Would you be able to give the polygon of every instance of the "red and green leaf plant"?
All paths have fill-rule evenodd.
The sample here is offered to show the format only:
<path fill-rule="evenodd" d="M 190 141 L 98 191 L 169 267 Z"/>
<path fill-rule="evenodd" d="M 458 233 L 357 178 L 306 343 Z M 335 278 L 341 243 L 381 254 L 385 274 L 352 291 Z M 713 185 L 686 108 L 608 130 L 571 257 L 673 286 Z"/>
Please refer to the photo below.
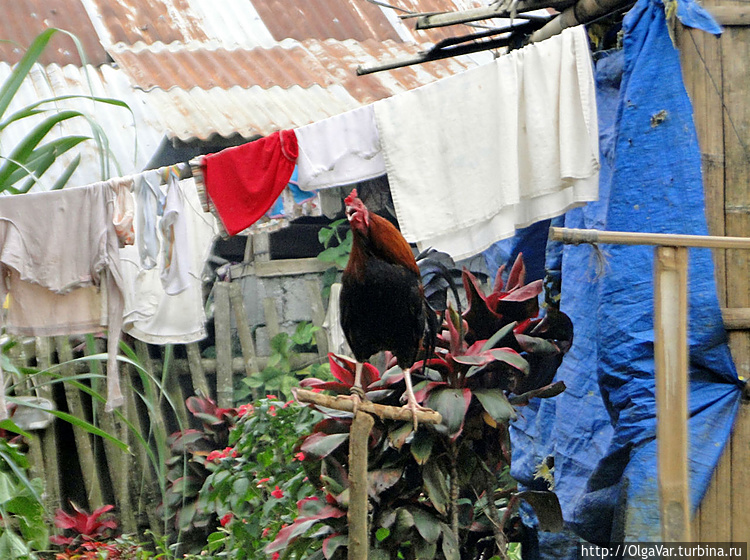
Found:
<path fill-rule="evenodd" d="M 173 541 L 178 535 L 181 549 L 187 551 L 199 550 L 208 534 L 219 524 L 213 512 L 203 510 L 198 503 L 199 491 L 212 471 L 207 467 L 217 455 L 229 454 L 229 434 L 238 416 L 238 409 L 218 407 L 213 399 L 191 396 L 186 401 L 186 406 L 200 424 L 202 429 L 189 428 L 172 434 L 168 439 L 171 455 L 167 463 L 167 484 L 165 501 L 161 506 L 171 523 L 171 527 L 174 532 Z"/>
<path fill-rule="evenodd" d="M 418 402 L 439 412 L 444 420 L 439 426 L 421 425 L 415 433 L 411 423 L 376 418 L 369 442 L 370 559 L 431 558 L 450 560 L 506 555 L 510 525 L 521 499 L 535 508 L 543 530 L 558 530 L 562 524 L 558 501 L 552 492 L 517 492 L 515 481 L 509 476 L 510 454 L 509 423 L 516 418 L 516 406 L 527 404 L 531 398 L 552 397 L 564 390 L 564 384 L 549 382 L 572 340 L 572 326 L 566 316 L 555 310 L 540 318 L 538 298 L 543 289 L 541 281 L 526 284 L 523 260 L 519 257 L 504 282 L 501 268 L 490 293 L 485 294 L 475 276 L 465 269 L 462 274 L 468 305 L 462 314 L 448 307 L 434 354 L 416 363 L 411 370 Z M 308 557 L 340 560 L 347 556 L 347 529 L 344 521 L 348 503 L 348 434 L 352 414 L 326 411 L 328 416 L 314 427 L 313 433 L 302 440 L 300 448 L 305 455 L 304 467 L 310 482 L 326 500 L 310 506 L 304 502 L 295 521 L 278 534 L 265 552 L 301 559 L 314 543 L 321 543 L 320 553 L 310 553 Z M 366 368 L 364 385 L 368 399 L 381 404 L 400 406 L 405 389 L 402 371 L 386 353 L 386 367 L 382 375 L 371 365 Z M 331 354 L 330 363 L 335 383 L 313 379 L 302 382 L 302 386 L 347 395 L 353 379 L 354 361 Z"/>
<path fill-rule="evenodd" d="M 306 434 L 316 426 L 321 429 L 322 414 L 292 401 L 283 402 L 271 394 L 265 398 L 240 408 L 241 413 L 229 436 L 228 449 L 207 457 L 205 466 L 210 472 L 200 493 L 199 506 L 200 510 L 213 512 L 220 521 L 220 525 L 209 537 L 206 553 L 213 557 L 223 557 L 240 560 L 263 557 L 263 548 L 278 536 L 294 531 L 305 531 L 294 521 L 300 516 L 315 516 L 322 518 L 332 506 L 326 502 L 325 494 L 317 493 L 305 469 L 307 451 L 299 443 L 300 434 Z M 321 549 L 320 543 L 312 543 L 309 552 Z"/>

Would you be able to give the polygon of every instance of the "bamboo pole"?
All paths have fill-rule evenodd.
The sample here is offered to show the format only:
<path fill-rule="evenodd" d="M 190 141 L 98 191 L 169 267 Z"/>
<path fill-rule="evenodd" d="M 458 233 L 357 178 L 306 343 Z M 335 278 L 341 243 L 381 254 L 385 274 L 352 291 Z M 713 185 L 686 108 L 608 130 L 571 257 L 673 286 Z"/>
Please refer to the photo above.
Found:
<path fill-rule="evenodd" d="M 687 331 L 688 317 L 687 294 L 688 251 L 686 247 L 668 247 L 660 246 L 655 249 L 655 292 L 654 313 L 655 335 L 654 339 L 657 425 L 657 458 L 662 538 L 667 542 L 691 542 L 691 531 L 688 489 L 689 485 L 688 470 L 688 352 Z"/>
<path fill-rule="evenodd" d="M 413 422 L 412 412 L 404 408 L 380 405 L 364 400 L 360 402 L 351 427 L 349 449 L 349 484 L 350 498 L 347 516 L 349 527 L 348 560 L 368 560 L 369 542 L 367 519 L 368 511 L 368 479 L 367 475 L 368 459 L 368 439 L 374 423 L 373 414 L 383 418 Z M 302 389 L 295 389 L 294 394 L 298 401 L 335 409 L 352 412 L 354 408 L 354 402 L 350 397 L 338 396 L 334 397 Z M 434 411 L 416 411 L 417 421 L 436 424 L 442 421 L 441 415 Z"/>
<path fill-rule="evenodd" d="M 677 247 L 711 248 L 724 249 L 750 249 L 750 237 L 733 237 L 673 234 L 660 234 L 652 233 L 608 231 L 551 227 L 549 235 L 550 240 L 571 244 L 589 243 L 594 244 L 647 245 L 655 246 L 659 245 Z"/>
<path fill-rule="evenodd" d="M 73 426 L 73 432 L 87 498 L 92 509 L 102 504 L 102 491 L 95 461 L 93 447 L 90 434 L 77 426 Z M 58 357 L 61 364 L 60 369 L 65 377 L 71 376 L 75 373 L 69 362 L 73 357 L 69 339 L 64 336 L 59 336 L 54 338 L 57 345 Z M 64 383 L 64 389 L 69 412 L 75 417 L 85 419 L 85 415 L 80 391 L 68 383 Z"/>

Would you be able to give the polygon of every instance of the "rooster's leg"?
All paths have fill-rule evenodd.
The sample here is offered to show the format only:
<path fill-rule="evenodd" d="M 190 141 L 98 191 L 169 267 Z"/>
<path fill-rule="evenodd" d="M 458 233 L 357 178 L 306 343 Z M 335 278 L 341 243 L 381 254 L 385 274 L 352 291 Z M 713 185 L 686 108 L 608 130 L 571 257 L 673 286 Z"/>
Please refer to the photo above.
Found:
<path fill-rule="evenodd" d="M 350 397 L 353 402 L 353 415 L 356 415 L 360 402 L 364 399 L 365 395 L 362 385 L 361 378 L 362 377 L 363 365 L 361 362 L 356 362 L 354 383 L 350 390 Z"/>
<path fill-rule="evenodd" d="M 413 389 L 412 382 L 409 370 L 404 370 L 404 377 L 406 385 L 406 391 L 407 403 L 403 406 L 412 412 L 414 431 L 418 430 L 417 411 L 431 411 L 431 409 L 419 405 L 416 399 Z"/>

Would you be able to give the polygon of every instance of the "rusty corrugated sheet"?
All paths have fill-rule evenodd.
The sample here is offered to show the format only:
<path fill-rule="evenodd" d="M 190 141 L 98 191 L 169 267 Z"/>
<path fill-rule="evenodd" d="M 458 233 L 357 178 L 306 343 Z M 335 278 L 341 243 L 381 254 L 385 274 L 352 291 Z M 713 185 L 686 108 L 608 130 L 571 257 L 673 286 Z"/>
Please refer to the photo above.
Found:
<path fill-rule="evenodd" d="M 108 61 L 107 53 L 99 41 L 97 34 L 82 4 L 77 0 L 0 0 L 0 40 L 0 60 L 12 64 L 18 62 L 35 37 L 47 28 L 54 27 L 66 30 L 76 35 L 81 42 L 88 62 L 95 65 L 99 65 Z M 57 64 L 62 65 L 71 64 L 82 65 L 73 38 L 61 33 L 54 37 L 40 60 L 42 64 Z"/>
<path fill-rule="evenodd" d="M 290 42 L 267 49 L 206 50 L 191 45 L 183 49 L 124 49 L 112 50 L 112 55 L 117 64 L 131 75 L 135 86 L 147 91 L 157 88 L 166 90 L 176 87 L 188 90 L 195 87 L 204 89 L 259 86 L 263 88 L 319 85 L 325 87 L 340 83 L 363 104 L 413 88 L 465 69 L 468 65 L 457 60 L 439 61 L 422 65 L 418 68 L 402 68 L 388 73 L 356 76 L 356 66 L 398 56 L 416 55 L 423 48 L 417 45 L 373 41 L 317 41 L 309 40 L 302 43 Z"/>
<path fill-rule="evenodd" d="M 450 11 L 484 5 L 483 0 L 400 0 L 394 4 L 403 8 L 397 11 L 362 0 L 75 0 L 0 0 L 8 4 L 7 17 L 32 18 L 32 10 L 68 8 L 66 14 L 77 16 L 81 38 L 90 41 L 96 35 L 118 67 L 130 77 L 131 84 L 153 108 L 167 136 L 183 140 L 238 133 L 250 137 L 308 123 L 450 76 L 489 58 L 478 56 L 442 60 L 359 77 L 355 68 L 415 55 L 456 30 L 414 31 L 413 20 L 401 20 L 398 14 Z M 37 33 L 49 20 L 39 20 Z"/>
<path fill-rule="evenodd" d="M 111 51 L 115 61 L 131 76 L 133 83 L 147 93 L 148 102 L 155 104 L 168 136 L 187 141 L 194 137 L 205 139 L 214 134 L 226 136 L 236 131 L 248 138 L 286 128 L 307 124 L 452 75 L 475 65 L 458 59 L 449 59 L 363 76 L 356 76 L 357 66 L 395 57 L 416 54 L 420 46 L 389 41 L 338 41 L 330 39 L 325 41 L 308 40 L 302 43 L 287 41 L 270 49 L 205 50 L 192 48 L 175 50 L 165 48 Z"/>

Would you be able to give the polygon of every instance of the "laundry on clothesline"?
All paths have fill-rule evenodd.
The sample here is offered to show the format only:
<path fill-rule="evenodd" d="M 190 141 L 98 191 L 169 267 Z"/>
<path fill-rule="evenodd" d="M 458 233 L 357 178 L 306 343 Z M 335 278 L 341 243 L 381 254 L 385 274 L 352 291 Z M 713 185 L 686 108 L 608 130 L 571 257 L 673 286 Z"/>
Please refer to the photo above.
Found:
<path fill-rule="evenodd" d="M 197 192 L 195 179 L 187 178 L 170 184 L 167 194 L 180 204 L 167 204 L 166 217 L 172 216 L 173 226 L 183 224 L 173 230 L 176 234 L 171 246 L 173 265 L 179 266 L 181 290 L 170 292 L 168 283 L 162 282 L 164 264 L 169 254 L 166 250 L 157 254 L 155 265 L 149 268 L 143 266 L 137 247 L 125 247 L 120 250 L 121 265 L 124 282 L 125 304 L 123 331 L 135 338 L 150 344 L 183 344 L 200 341 L 207 336 L 202 281 L 204 269 L 218 231 L 216 220 L 213 214 L 204 212 Z M 155 242 L 157 246 L 163 246 L 163 235 L 168 228 L 155 227 L 152 233 L 156 236 Z M 147 213 L 139 206 L 145 201 L 148 206 L 153 201 L 136 197 L 136 215 Z M 139 244 L 142 237 L 141 221 L 136 221 L 136 238 Z M 156 207 L 150 206 L 151 211 L 156 211 Z"/>
<path fill-rule="evenodd" d="M 351 184 L 371 179 L 386 174 L 386 169 L 375 119 L 374 106 L 371 104 L 295 129 L 299 147 L 298 167 L 299 171 L 299 185 L 302 190 L 313 190 Z"/>
<path fill-rule="evenodd" d="M 482 252 L 498 240 L 512 236 L 516 228 L 563 213 L 570 208 L 598 198 L 598 131 L 592 62 L 584 28 L 578 27 L 565 30 L 560 35 L 512 52 L 487 64 L 375 103 L 375 115 L 397 217 L 404 237 L 422 248 L 433 247 L 460 259 Z"/>
<path fill-rule="evenodd" d="M 215 212 L 227 235 L 236 235 L 255 223 L 270 209 L 289 182 L 296 164 L 298 153 L 297 138 L 293 130 L 282 130 L 260 139 L 243 145 L 225 149 L 217 153 L 207 155 L 199 159 L 199 169 L 193 172 L 202 183 L 206 208 Z"/>
<path fill-rule="evenodd" d="M 114 222 L 114 208 L 128 208 L 128 203 L 117 199 L 130 196 L 130 192 L 121 190 L 119 181 L 109 181 L 81 187 L 0 198 L 0 271 L 5 279 L 0 284 L 0 298 L 8 297 L 8 308 L 4 320 L 7 333 L 28 336 L 50 336 L 84 334 L 108 329 L 107 398 L 105 410 L 110 411 L 123 403 L 116 357 L 123 318 L 123 300 L 118 238 Z M 5 407 L 0 405 L 0 414 L 5 414 Z"/>

